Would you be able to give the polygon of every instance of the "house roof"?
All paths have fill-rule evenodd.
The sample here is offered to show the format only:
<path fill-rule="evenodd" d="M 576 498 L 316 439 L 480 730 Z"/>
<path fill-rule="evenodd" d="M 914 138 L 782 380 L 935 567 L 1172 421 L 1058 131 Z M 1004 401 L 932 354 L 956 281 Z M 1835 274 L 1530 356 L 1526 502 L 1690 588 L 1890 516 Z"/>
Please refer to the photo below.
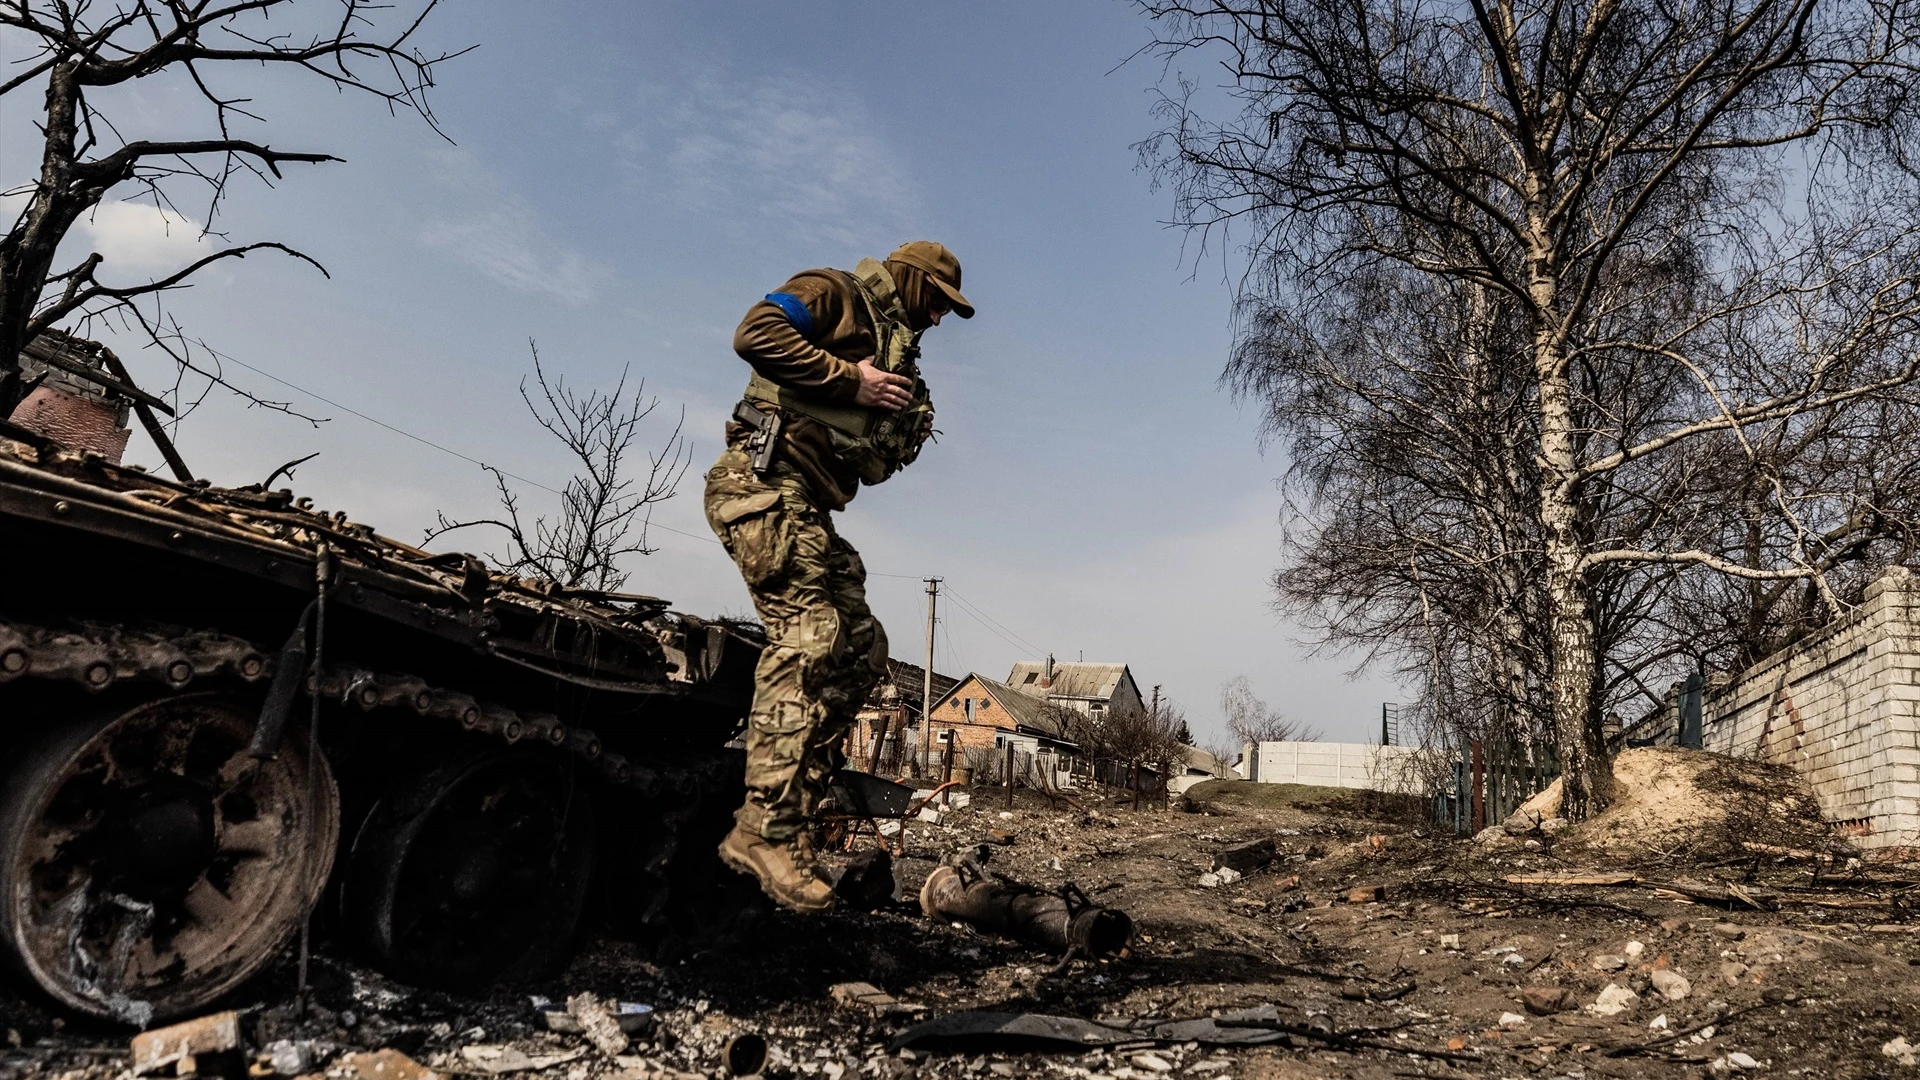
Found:
<path fill-rule="evenodd" d="M 1015 663 L 1006 683 L 1012 688 L 1025 694 L 1110 701 L 1123 678 L 1131 678 L 1125 663 L 1070 662 L 1053 664 L 1052 688 L 1043 691 L 1038 683 L 1045 677 L 1046 661 L 1023 661 Z"/>
<path fill-rule="evenodd" d="M 885 704 L 884 693 L 889 686 L 895 687 L 899 695 L 897 702 L 907 714 L 917 718 L 920 714 L 925 676 L 925 668 L 898 659 L 888 658 L 888 676 L 870 691 L 867 701 L 869 707 L 880 707 Z M 936 703 L 945 698 L 961 680 L 937 672 L 932 673 L 932 696 Z"/>
<path fill-rule="evenodd" d="M 1237 774 L 1231 764 L 1210 751 L 1195 746 L 1186 746 L 1184 750 L 1188 767 L 1202 771 L 1221 778 L 1235 778 Z"/>
<path fill-rule="evenodd" d="M 971 672 L 966 680 L 961 680 L 935 703 L 936 710 L 968 682 L 977 682 L 1012 721 L 1017 729 L 1023 729 L 1061 742 L 1070 741 L 1061 710 L 1041 698 L 1017 691 L 1011 686 Z"/>

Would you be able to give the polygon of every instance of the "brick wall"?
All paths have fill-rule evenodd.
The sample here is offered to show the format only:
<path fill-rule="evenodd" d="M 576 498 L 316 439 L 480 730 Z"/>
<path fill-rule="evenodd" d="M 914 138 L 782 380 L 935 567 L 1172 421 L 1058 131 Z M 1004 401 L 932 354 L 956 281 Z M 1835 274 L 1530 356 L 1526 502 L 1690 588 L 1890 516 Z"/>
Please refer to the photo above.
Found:
<path fill-rule="evenodd" d="M 956 687 L 946 701 L 935 708 L 932 715 L 932 735 L 936 748 L 942 745 L 943 732 L 953 732 L 948 738 L 956 739 L 961 754 L 968 750 L 993 749 L 997 736 L 1013 732 L 1016 725 L 1012 717 L 991 700 L 977 678 L 970 675 Z M 968 701 L 973 702 L 971 719 L 968 714 Z"/>
<path fill-rule="evenodd" d="M 1896 568 L 1870 586 L 1859 609 L 1794 647 L 1761 661 L 1722 688 L 1709 690 L 1702 710 L 1705 749 L 1793 766 L 1807 777 L 1824 816 L 1866 849 L 1920 848 L 1920 635 L 1920 584 L 1908 570 Z"/>

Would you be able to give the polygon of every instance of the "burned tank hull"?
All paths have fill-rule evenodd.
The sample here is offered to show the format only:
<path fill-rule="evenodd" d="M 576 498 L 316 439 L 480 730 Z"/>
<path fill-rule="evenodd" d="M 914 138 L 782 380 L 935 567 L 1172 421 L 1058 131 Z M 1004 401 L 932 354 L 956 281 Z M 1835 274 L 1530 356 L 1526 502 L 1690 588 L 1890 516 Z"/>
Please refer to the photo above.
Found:
<path fill-rule="evenodd" d="M 195 1011 L 252 976 L 309 922 L 399 979 L 463 989 L 538 973 L 564 959 L 584 921 L 596 913 L 652 941 L 726 922 L 752 901 L 751 883 L 723 873 L 712 853 L 738 794 L 740 768 L 725 749 L 749 708 L 758 629 L 680 615 L 650 596 L 571 591 L 491 573 L 473 556 L 428 554 L 282 492 L 186 485 L 0 434 L 0 943 L 8 960 L 64 1006 L 141 1025 Z"/>

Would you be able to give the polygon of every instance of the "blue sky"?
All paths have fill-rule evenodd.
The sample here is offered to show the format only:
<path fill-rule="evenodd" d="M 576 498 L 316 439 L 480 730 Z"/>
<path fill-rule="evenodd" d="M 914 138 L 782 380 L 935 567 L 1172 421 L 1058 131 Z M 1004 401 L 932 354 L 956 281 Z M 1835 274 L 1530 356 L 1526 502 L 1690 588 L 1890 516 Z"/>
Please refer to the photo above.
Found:
<path fill-rule="evenodd" d="M 1309 657 L 1270 609 L 1269 573 L 1280 557 L 1278 458 L 1260 455 L 1253 417 L 1216 386 L 1229 342 L 1230 293 L 1219 251 L 1199 263 L 1187 237 L 1164 226 L 1172 201 L 1138 170 L 1131 145 L 1149 133 L 1157 60 L 1124 61 L 1147 39 L 1146 22 L 1130 5 L 1106 2 L 725 4 L 464 0 L 428 23 L 428 42 L 479 48 L 443 69 L 435 106 L 451 145 L 409 117 L 287 77 L 243 74 L 274 147 L 329 150 L 347 163 L 294 169 L 275 189 L 243 184 L 217 224 L 233 242 L 278 238 L 317 257 L 333 277 L 271 256 L 218 267 L 171 305 L 193 332 L 235 359 L 433 442 L 558 488 L 568 467 L 517 399 L 531 337 L 550 369 L 582 384 L 612 384 L 624 367 L 688 419 L 695 465 L 679 496 L 656 512 L 658 553 L 634 560 L 629 586 L 696 612 L 746 612 L 746 593 L 700 517 L 698 476 L 719 450 L 719 429 L 748 374 L 728 344 L 744 308 L 799 268 L 851 264 L 914 237 L 940 240 L 959 254 L 979 317 L 938 327 L 924 343 L 943 436 L 911 470 L 858 498 L 839 523 L 874 572 L 869 594 L 902 658 L 923 651 L 924 575 L 941 575 L 961 601 L 944 611 L 935 666 L 996 676 L 1036 653 L 1129 662 L 1143 686 L 1162 685 L 1205 733 L 1217 730 L 1219 684 L 1242 673 L 1273 703 L 1338 739 L 1370 737 L 1391 683 L 1347 677 L 1348 659 Z M 476 467 L 237 368 L 236 379 L 330 420 L 318 428 L 217 395 L 181 426 L 180 447 L 197 469 L 223 483 L 258 481 L 279 462 L 318 451 L 296 478 L 303 493 L 412 542 L 442 509 L 457 517 L 490 507 L 491 481 Z M 107 255 L 105 275 L 150 276 L 208 249 L 194 229 L 139 206 L 110 205 L 68 243 Z M 118 94 L 129 138 L 205 127 L 184 86 L 152 80 Z M 0 181 L 13 188 L 32 176 L 31 93 L 17 93 L 0 116 Z M 123 348 L 137 377 L 162 383 L 164 360 Z M 134 460 L 158 461 L 137 435 Z"/>

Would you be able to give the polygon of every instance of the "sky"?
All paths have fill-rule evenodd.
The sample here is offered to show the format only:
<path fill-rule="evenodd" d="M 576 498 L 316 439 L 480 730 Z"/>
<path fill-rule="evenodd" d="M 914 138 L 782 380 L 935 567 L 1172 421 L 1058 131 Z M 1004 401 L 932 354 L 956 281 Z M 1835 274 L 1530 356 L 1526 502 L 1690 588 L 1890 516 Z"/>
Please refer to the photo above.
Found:
<path fill-rule="evenodd" d="M 700 614 L 750 613 L 746 591 L 702 518 L 699 486 L 749 371 L 729 346 L 743 311 L 801 268 L 851 265 L 912 238 L 937 239 L 959 255 L 976 319 L 948 319 L 922 343 L 942 434 L 913 467 L 859 496 L 837 522 L 868 563 L 870 600 L 901 659 L 924 658 L 926 576 L 944 578 L 935 669 L 1000 677 L 1019 659 L 1121 661 L 1184 710 L 1201 738 L 1220 735 L 1220 685 L 1242 674 L 1269 703 L 1336 740 L 1377 739 L 1381 703 L 1402 695 L 1391 680 L 1351 672 L 1355 657 L 1314 655 L 1273 607 L 1269 576 L 1282 559 L 1281 458 L 1261 450 L 1255 411 L 1217 385 L 1230 343 L 1232 254 L 1168 226 L 1173 199 L 1139 168 L 1134 145 L 1153 131 L 1154 87 L 1182 69 L 1135 57 L 1150 29 L 1134 6 L 1103 0 L 936 4 L 463 1 L 437 11 L 423 29 L 427 47 L 475 49 L 441 68 L 433 102 L 444 140 L 417 118 L 286 73 L 219 73 L 264 119 L 241 132 L 281 149 L 323 149 L 344 163 L 289 167 L 276 184 L 239 183 L 208 236 L 146 204 L 111 201 L 69 235 L 62 265 L 99 250 L 106 280 L 145 280 L 225 244 L 277 239 L 315 257 L 329 274 L 265 252 L 210 268 L 168 308 L 220 354 L 233 381 L 320 419 L 319 426 L 216 392 L 178 427 L 179 448 L 198 473 L 225 485 L 259 482 L 279 463 L 314 453 L 292 483 L 322 506 L 416 543 L 440 511 L 458 519 L 491 511 L 495 493 L 478 460 L 557 489 L 571 472 L 558 444 L 538 428 L 518 397 L 534 341 L 548 370 L 577 386 L 609 388 L 625 373 L 661 399 L 655 446 L 683 408 L 694 464 L 676 497 L 655 509 L 651 555 L 634 557 L 627 586 Z M 208 111 L 179 80 L 150 79 L 100 97 L 129 139 L 206 131 Z M 12 191 L 35 174 L 34 93 L 0 100 L 0 183 Z M 108 333 L 143 384 L 171 385 L 170 362 Z M 158 468 L 159 456 L 138 432 L 128 458 Z M 551 510 L 550 492 L 520 484 L 524 507 Z M 22 56 L 22 39 L 6 36 L 4 60 Z M 456 546 L 499 547 L 474 532 Z"/>

